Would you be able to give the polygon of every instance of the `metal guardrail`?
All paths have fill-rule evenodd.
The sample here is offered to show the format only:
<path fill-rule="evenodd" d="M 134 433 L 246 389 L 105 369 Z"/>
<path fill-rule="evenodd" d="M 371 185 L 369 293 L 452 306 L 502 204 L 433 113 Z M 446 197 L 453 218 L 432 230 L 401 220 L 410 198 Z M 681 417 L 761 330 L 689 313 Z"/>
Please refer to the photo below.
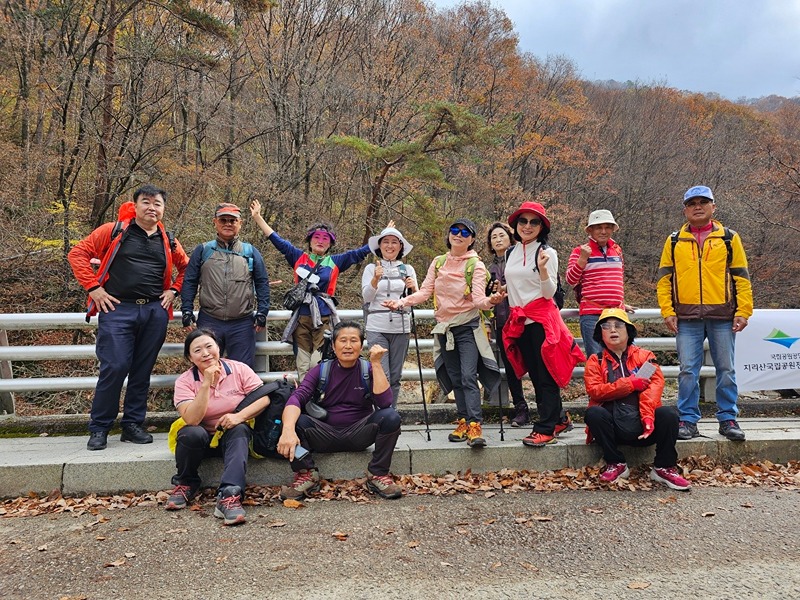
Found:
<path fill-rule="evenodd" d="M 94 316 L 87 325 L 84 313 L 18 313 L 14 314 L 0 314 L 0 331 L 11 330 L 54 330 L 96 328 L 98 320 Z M 59 360 L 95 360 L 95 345 L 47 345 L 43 346 L 0 346 L 0 362 Z M 46 391 L 87 390 L 96 388 L 97 376 L 69 377 L 0 379 L 0 394 L 31 393 Z M 262 339 L 256 342 L 256 355 L 264 357 L 293 354 L 291 344 Z M 654 351 L 675 350 L 675 338 L 637 338 L 637 344 Z M 171 388 L 179 374 L 151 375 L 151 388 Z M 636 320 L 661 322 L 660 310 L 656 309 L 639 309 L 631 317 Z M 159 357 L 183 356 L 183 343 L 165 343 L 160 352 Z M 270 311 L 268 320 L 272 322 L 288 320 L 292 313 L 285 310 Z M 362 310 L 340 310 L 339 314 L 342 319 L 361 320 L 363 316 Z M 414 310 L 417 321 L 433 321 L 433 310 Z M 284 372 L 263 371 L 259 374 L 264 381 L 273 381 L 282 377 Z M 432 352 L 434 341 L 430 338 L 419 339 L 420 352 Z M 677 378 L 679 370 L 678 366 L 666 366 L 661 368 L 666 378 Z M 402 376 L 404 380 L 419 380 L 418 369 L 405 369 Z M 578 309 L 562 309 L 564 320 L 577 320 Z M 701 370 L 701 378 L 712 378 L 716 375 L 713 366 L 704 366 Z M 431 369 L 422 369 L 423 379 L 427 381 L 435 380 L 435 371 Z M 573 379 L 583 378 L 583 367 L 577 367 L 573 373 Z M 169 326 L 180 327 L 180 321 L 176 319 Z M 412 341 L 410 352 L 414 352 L 415 347 Z"/>

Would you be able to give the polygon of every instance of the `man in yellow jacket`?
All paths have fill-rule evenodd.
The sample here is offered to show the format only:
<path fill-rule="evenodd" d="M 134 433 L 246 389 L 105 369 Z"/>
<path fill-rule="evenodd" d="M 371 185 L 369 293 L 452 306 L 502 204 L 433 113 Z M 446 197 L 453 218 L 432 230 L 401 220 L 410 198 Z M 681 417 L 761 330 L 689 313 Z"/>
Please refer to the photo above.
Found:
<path fill-rule="evenodd" d="M 680 414 L 678 438 L 689 439 L 698 436 L 697 423 L 701 416 L 699 409 L 699 375 L 703 360 L 703 342 L 707 338 L 716 373 L 716 400 L 720 434 L 731 440 L 743 441 L 746 437 L 736 421 L 738 392 L 735 378 L 734 361 L 735 334 L 745 328 L 753 311 L 752 291 L 745 252 L 739 235 L 712 218 L 717 207 L 711 190 L 708 186 L 694 186 L 684 194 L 683 211 L 687 221 L 679 230 L 668 237 L 663 248 L 658 274 L 657 294 L 662 316 L 668 328 L 675 333 L 680 368 L 677 406 Z"/>

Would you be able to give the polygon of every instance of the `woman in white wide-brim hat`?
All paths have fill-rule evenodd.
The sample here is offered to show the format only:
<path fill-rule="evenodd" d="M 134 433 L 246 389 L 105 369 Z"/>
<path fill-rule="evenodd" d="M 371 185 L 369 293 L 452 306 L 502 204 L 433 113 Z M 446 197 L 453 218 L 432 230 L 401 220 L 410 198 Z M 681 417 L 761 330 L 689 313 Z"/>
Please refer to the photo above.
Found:
<path fill-rule="evenodd" d="M 398 300 L 408 294 L 417 291 L 418 285 L 414 268 L 402 261 L 411 251 L 413 247 L 397 228 L 387 227 L 378 234 L 369 238 L 368 244 L 376 259 L 373 263 L 367 265 L 362 276 L 362 292 L 364 307 L 366 338 L 369 345 L 377 344 L 389 350 L 381 359 L 384 371 L 388 376 L 393 397 L 393 408 L 397 406 L 402 370 L 408 350 L 411 327 L 410 318 L 408 309 L 392 310 L 382 305 L 385 300 Z"/>

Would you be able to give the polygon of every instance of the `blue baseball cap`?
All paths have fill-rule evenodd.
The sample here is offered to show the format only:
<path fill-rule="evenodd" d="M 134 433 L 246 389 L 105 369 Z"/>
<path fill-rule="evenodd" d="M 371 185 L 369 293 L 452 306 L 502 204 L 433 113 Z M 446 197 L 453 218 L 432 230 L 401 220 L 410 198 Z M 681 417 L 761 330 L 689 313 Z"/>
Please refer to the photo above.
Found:
<path fill-rule="evenodd" d="M 694 186 L 687 190 L 685 194 L 683 200 L 684 204 L 691 199 L 697 197 L 704 197 L 709 199 L 714 203 L 714 197 L 710 188 L 706 186 Z"/>

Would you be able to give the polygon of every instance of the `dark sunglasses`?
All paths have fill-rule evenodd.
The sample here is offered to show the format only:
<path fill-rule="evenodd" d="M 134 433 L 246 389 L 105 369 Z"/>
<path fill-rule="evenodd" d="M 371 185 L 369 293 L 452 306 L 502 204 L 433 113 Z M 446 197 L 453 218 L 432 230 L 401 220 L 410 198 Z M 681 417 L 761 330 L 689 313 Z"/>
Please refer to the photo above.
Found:
<path fill-rule="evenodd" d="M 707 198 L 702 198 L 704 199 L 700 199 L 689 201 L 684 204 L 685 207 L 694 207 L 702 205 L 703 206 L 710 204 L 713 201 Z"/>
<path fill-rule="evenodd" d="M 460 234 L 462 238 L 467 238 L 472 236 L 472 232 L 468 229 L 455 226 L 452 226 L 449 230 L 452 235 L 456 236 Z"/>
<path fill-rule="evenodd" d="M 533 218 L 529 220 L 523 217 L 519 217 L 517 221 L 518 225 L 526 225 L 530 224 L 532 227 L 541 226 L 542 222 L 540 218 Z"/>

